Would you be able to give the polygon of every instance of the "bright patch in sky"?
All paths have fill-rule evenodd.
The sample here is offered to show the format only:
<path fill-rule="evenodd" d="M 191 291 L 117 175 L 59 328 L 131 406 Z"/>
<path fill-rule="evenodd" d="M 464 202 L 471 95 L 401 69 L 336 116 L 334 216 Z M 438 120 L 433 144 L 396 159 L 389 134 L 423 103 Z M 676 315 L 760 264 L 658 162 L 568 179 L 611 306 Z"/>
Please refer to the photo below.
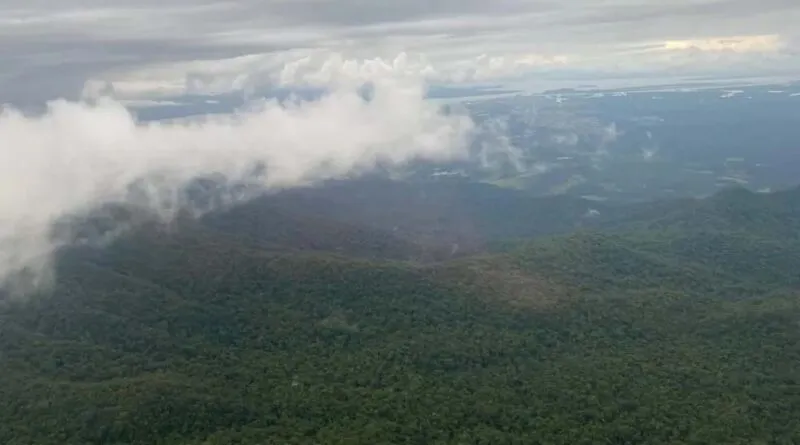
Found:
<path fill-rule="evenodd" d="M 467 116 L 444 112 L 425 97 L 427 85 L 532 84 L 534 89 L 554 80 L 576 86 L 612 79 L 620 84 L 645 83 L 662 75 L 716 78 L 797 74 L 800 70 L 800 5 L 797 0 L 564 0 L 558 1 L 480 0 L 2 0 L 0 6 L 0 285 L 26 271 L 44 279 L 55 248 L 70 243 L 72 234 L 54 230 L 62 220 L 110 203 L 136 204 L 168 216 L 185 203 L 185 185 L 209 176 L 256 182 L 265 189 L 296 186 L 382 167 L 396 167 L 417 159 L 440 161 L 461 157 L 482 132 L 493 138 L 479 154 L 489 160 L 496 153 L 518 156 L 501 127 L 476 128 Z M 249 109 L 187 122 L 139 122 L 124 104 L 165 106 L 191 100 L 206 107 L 231 97 L 253 99 L 278 91 L 322 91 L 331 93 L 319 100 L 289 105 L 255 101 Z M 613 124 L 603 130 L 603 144 L 622 134 Z M 374 85 L 372 100 L 363 98 L 364 83 Z"/>
<path fill-rule="evenodd" d="M 125 100 L 234 91 L 256 92 L 282 86 L 337 85 L 387 77 L 413 77 L 444 84 L 559 80 L 582 84 L 588 80 L 623 79 L 634 81 L 662 76 L 736 77 L 793 75 L 800 70 L 800 2 L 793 0 L 677 0 L 666 2 L 651 0 L 567 0 L 556 2 L 517 0 L 389 0 L 369 2 L 358 0 L 176 0 L 168 2 L 153 0 L 6 0 L 0 4 L 0 103 L 32 104 L 59 97 L 76 99 L 102 92 Z"/>
<path fill-rule="evenodd" d="M 777 52 L 783 47 L 783 43 L 778 35 L 756 35 L 754 36 L 737 36 L 687 40 L 678 40 L 668 41 L 664 43 L 664 49 L 671 50 L 689 50 L 712 51 L 753 52 Z"/>

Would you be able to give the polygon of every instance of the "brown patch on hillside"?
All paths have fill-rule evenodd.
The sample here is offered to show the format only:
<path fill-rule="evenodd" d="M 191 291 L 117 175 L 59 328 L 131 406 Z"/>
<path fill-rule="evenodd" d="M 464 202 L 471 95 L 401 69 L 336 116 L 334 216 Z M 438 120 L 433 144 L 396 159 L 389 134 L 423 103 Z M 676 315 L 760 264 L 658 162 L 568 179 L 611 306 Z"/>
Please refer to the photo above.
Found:
<path fill-rule="evenodd" d="M 570 293 L 567 287 L 552 280 L 521 269 L 510 262 L 495 257 L 486 259 L 477 259 L 440 266 L 434 272 L 436 278 L 456 286 L 461 291 L 486 301 L 507 304 L 513 307 L 531 310 L 544 311 L 553 309 L 566 300 Z"/>

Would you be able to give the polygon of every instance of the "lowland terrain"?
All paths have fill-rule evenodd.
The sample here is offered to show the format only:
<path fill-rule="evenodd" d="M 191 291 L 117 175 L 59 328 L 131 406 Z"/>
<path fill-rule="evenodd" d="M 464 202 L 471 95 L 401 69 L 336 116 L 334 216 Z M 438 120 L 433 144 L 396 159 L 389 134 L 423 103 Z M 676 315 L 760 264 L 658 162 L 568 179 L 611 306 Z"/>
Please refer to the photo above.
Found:
<path fill-rule="evenodd" d="M 708 198 L 619 206 L 566 197 L 539 198 L 490 186 L 448 181 L 423 184 L 345 182 L 269 196 L 196 220 L 180 220 L 168 227 L 147 223 L 102 248 L 73 248 L 60 253 L 55 287 L 25 298 L 5 298 L 0 307 L 0 443 L 9 445 L 126 444 L 201 445 L 220 444 L 800 444 L 800 188 L 766 194 L 731 188 Z"/>

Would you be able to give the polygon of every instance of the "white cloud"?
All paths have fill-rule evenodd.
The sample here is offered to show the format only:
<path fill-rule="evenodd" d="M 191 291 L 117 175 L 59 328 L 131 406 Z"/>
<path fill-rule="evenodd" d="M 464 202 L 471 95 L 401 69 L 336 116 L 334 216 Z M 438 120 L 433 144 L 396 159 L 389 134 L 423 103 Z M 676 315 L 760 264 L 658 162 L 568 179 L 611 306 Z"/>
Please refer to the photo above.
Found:
<path fill-rule="evenodd" d="M 379 160 L 400 164 L 415 156 L 438 158 L 459 153 L 471 125 L 460 118 L 442 116 L 422 100 L 421 82 L 502 82 L 531 78 L 534 88 L 542 79 L 597 83 L 602 78 L 642 79 L 658 76 L 732 76 L 798 72 L 800 65 L 800 3 L 795 0 L 676 0 L 669 2 L 634 0 L 535 2 L 524 0 L 389 0 L 369 3 L 362 0 L 172 0 L 7 0 L 0 4 L 0 102 L 22 108 L 58 98 L 73 100 L 53 102 L 44 116 L 27 117 L 9 108 L 0 117 L 0 277 L 47 258 L 54 246 L 48 231 L 56 219 L 104 203 L 127 199 L 127 185 L 159 174 L 169 180 L 158 189 L 167 197 L 196 175 L 218 172 L 237 177 L 259 162 L 268 163 L 267 186 L 292 185 L 370 167 Z M 162 104 L 178 95 L 257 91 L 278 86 L 325 86 L 337 92 L 319 103 L 288 109 L 275 106 L 194 123 L 137 124 L 120 104 Z M 353 91 L 355 84 L 374 80 L 379 86 L 375 102 L 363 103 Z M 620 135 L 616 127 L 592 127 L 597 139 L 606 144 Z M 514 147 L 495 136 L 507 160 L 518 161 Z M 91 106 L 76 99 L 94 100 L 108 95 L 119 100 Z"/>
<path fill-rule="evenodd" d="M 215 173 L 234 180 L 246 178 L 261 164 L 265 168 L 257 183 L 267 189 L 296 186 L 365 170 L 381 165 L 399 165 L 418 158 L 434 160 L 453 159 L 465 154 L 473 123 L 464 116 L 440 114 L 438 107 L 424 100 L 421 85 L 385 81 L 377 83 L 372 100 L 366 101 L 353 90 L 339 90 L 315 102 L 285 106 L 266 101 L 251 110 L 230 115 L 206 117 L 199 121 L 138 123 L 121 104 L 103 99 L 94 105 L 63 101 L 52 102 L 44 115 L 30 117 L 8 108 L 0 116 L 0 284 L 24 269 L 33 270 L 39 278 L 47 268 L 54 249 L 66 240 L 52 238 L 53 225 L 63 218 L 81 214 L 108 203 L 123 203 L 131 199 L 130 186 L 141 182 L 152 189 L 146 206 L 168 217 L 181 203 L 181 189 L 191 180 Z"/>
<path fill-rule="evenodd" d="M 754 53 L 771 53 L 778 52 L 785 47 L 785 42 L 782 41 L 779 35 L 771 34 L 769 35 L 733 36 L 698 39 L 678 40 L 669 40 L 665 42 L 663 46 L 665 50 L 681 51 L 694 50 L 692 51 L 717 52 Z"/>
<path fill-rule="evenodd" d="M 84 97 L 95 97 L 99 91 L 127 98 L 141 96 L 175 96 L 187 93 L 196 94 L 213 94 L 235 90 L 256 90 L 269 87 L 324 87 L 361 84 L 383 79 L 404 79 L 443 83 L 481 82 L 518 77 L 537 67 L 564 66 L 568 61 L 567 56 L 548 56 L 530 53 L 495 57 L 482 54 L 470 59 L 432 62 L 423 54 L 411 54 L 404 52 L 386 58 L 378 57 L 370 59 L 348 58 L 342 53 L 316 50 L 312 51 L 296 51 L 258 56 L 249 56 L 210 62 L 195 62 L 150 68 L 122 75 L 89 82 L 84 89 Z"/>

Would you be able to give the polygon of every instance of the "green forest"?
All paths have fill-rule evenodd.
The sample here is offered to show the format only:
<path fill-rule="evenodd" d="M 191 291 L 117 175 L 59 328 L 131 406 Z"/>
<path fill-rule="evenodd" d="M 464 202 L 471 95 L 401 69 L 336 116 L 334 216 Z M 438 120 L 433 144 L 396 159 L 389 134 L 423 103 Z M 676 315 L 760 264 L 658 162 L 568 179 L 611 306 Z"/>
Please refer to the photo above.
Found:
<path fill-rule="evenodd" d="M 0 301 L 0 443 L 10 445 L 126 444 L 130 445 L 315 444 L 379 445 L 628 444 L 800 444 L 800 188 L 766 195 L 733 189 L 705 199 L 671 201 L 614 208 L 593 223 L 524 239 L 493 237 L 483 250 L 445 260 L 414 261 L 399 255 L 418 247 L 368 230 L 370 244 L 359 244 L 358 231 L 328 224 L 321 234 L 346 238 L 342 248 L 331 243 L 315 249 L 289 249 L 220 231 L 224 221 L 172 229 L 145 226 L 103 249 L 77 248 L 63 252 L 57 264 L 57 281 L 51 291 Z M 480 224 L 493 234 L 508 210 L 492 207 Z M 304 220 L 310 233 L 322 223 Z"/>

